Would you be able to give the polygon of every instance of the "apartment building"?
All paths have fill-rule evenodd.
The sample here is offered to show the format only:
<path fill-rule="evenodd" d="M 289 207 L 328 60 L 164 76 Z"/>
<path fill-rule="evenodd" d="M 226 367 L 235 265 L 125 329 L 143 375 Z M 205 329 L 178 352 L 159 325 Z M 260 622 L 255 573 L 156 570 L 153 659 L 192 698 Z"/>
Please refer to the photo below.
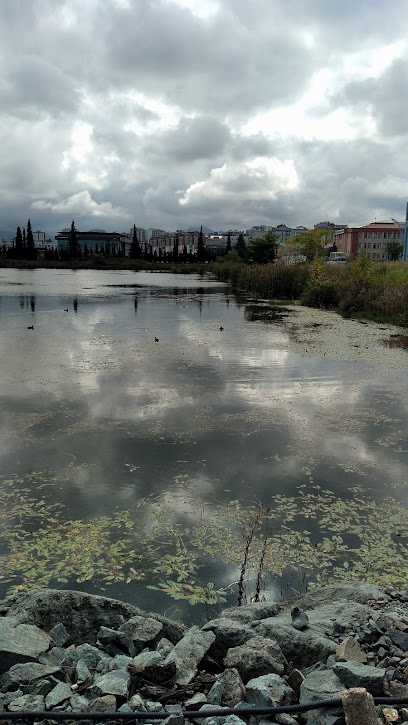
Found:
<path fill-rule="evenodd" d="M 356 256 L 361 248 L 375 261 L 384 261 L 387 259 L 386 250 L 387 241 L 400 239 L 400 228 L 403 227 L 403 223 L 382 221 L 376 221 L 369 224 L 359 227 L 348 228 L 334 233 L 333 239 L 338 251 L 350 256 Z"/>

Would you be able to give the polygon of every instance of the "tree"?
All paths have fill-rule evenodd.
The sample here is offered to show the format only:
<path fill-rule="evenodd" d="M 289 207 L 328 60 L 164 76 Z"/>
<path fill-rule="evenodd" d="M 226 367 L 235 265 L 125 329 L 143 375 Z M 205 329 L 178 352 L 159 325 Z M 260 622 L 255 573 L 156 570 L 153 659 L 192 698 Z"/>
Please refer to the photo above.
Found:
<path fill-rule="evenodd" d="M 201 227 L 198 239 L 197 250 L 197 261 L 200 262 L 204 262 L 205 260 L 206 255 L 204 241 L 204 237 L 202 229 L 202 224 Z"/>
<path fill-rule="evenodd" d="M 22 257 L 23 250 L 22 241 L 22 237 L 21 228 L 18 226 L 17 228 L 15 242 L 15 255 L 17 259 Z"/>
<path fill-rule="evenodd" d="M 79 245 L 77 231 L 75 227 L 75 223 L 72 219 L 71 227 L 68 238 L 68 255 L 70 259 L 78 259 L 80 250 Z"/>
<path fill-rule="evenodd" d="M 274 261 L 278 244 L 278 237 L 273 232 L 269 231 L 263 237 L 253 237 L 248 247 L 248 254 L 250 259 L 257 264 L 266 264 Z"/>
<path fill-rule="evenodd" d="M 322 229 L 308 229 L 293 237 L 286 240 L 285 245 L 285 252 L 291 256 L 302 255 L 306 257 L 306 261 L 310 263 L 316 258 L 322 258 L 327 255 L 325 245 L 330 242 L 330 232 Z"/>
<path fill-rule="evenodd" d="M 35 259 L 36 255 L 36 252 L 34 243 L 34 239 L 30 220 L 29 218 L 27 223 L 26 240 L 26 245 L 27 255 L 28 259 Z"/>
<path fill-rule="evenodd" d="M 398 261 L 402 257 L 403 253 L 403 244 L 398 241 L 399 240 L 393 239 L 395 240 L 389 240 L 386 244 L 385 250 L 386 248 L 387 259 L 390 261 Z"/>
<path fill-rule="evenodd" d="M 237 240 L 235 247 L 236 252 L 237 252 L 242 259 L 245 259 L 246 255 L 246 246 L 243 234 L 241 233 L 240 233 Z"/>
<path fill-rule="evenodd" d="M 174 242 L 173 249 L 173 256 L 172 260 L 175 264 L 176 263 L 179 261 L 178 248 L 178 239 L 176 238 Z"/>
<path fill-rule="evenodd" d="M 231 237 L 229 232 L 227 238 L 226 250 L 226 254 L 231 251 L 232 246 L 231 243 Z"/>
<path fill-rule="evenodd" d="M 133 229 L 132 241 L 131 243 L 129 257 L 132 259 L 140 259 L 142 255 L 137 233 L 137 229 L 135 225 L 134 224 Z"/>

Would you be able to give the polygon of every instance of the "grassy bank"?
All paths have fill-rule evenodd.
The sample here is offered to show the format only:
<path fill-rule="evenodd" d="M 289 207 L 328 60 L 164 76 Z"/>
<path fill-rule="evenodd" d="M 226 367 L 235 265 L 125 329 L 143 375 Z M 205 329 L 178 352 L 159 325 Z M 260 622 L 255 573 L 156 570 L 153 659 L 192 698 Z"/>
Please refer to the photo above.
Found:
<path fill-rule="evenodd" d="M 236 292 L 263 299 L 300 300 L 304 305 L 334 310 L 346 317 L 358 317 L 380 322 L 387 322 L 408 327 L 408 264 L 401 262 L 375 263 L 366 258 L 359 258 L 346 265 L 329 265 L 319 262 L 288 266 L 283 264 L 265 265 L 253 265 L 220 263 L 211 266 L 211 270 L 219 279 L 230 282 Z"/>
<path fill-rule="evenodd" d="M 168 272 L 190 274 L 201 274 L 208 271 L 208 265 L 199 263 L 185 264 L 163 264 L 150 262 L 142 260 L 132 260 L 128 258 L 107 257 L 103 255 L 94 255 L 86 261 L 68 260 L 48 260 L 44 259 L 36 260 L 15 260 L 0 256 L 0 268 L 31 269 L 89 269 L 108 270 Z"/>

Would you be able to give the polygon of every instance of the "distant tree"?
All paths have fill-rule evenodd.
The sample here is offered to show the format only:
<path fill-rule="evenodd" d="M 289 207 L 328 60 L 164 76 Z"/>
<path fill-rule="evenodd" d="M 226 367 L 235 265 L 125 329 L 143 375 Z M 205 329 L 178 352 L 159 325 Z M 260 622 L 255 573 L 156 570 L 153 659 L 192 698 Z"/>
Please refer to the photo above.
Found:
<path fill-rule="evenodd" d="M 75 223 L 72 219 L 71 227 L 68 238 L 68 255 L 70 259 L 78 259 L 79 257 L 80 249 L 78 239 L 77 231 L 75 227 Z"/>
<path fill-rule="evenodd" d="M 89 252 L 87 244 L 85 244 L 83 250 L 83 257 L 85 261 L 87 261 L 89 256 Z"/>
<path fill-rule="evenodd" d="M 182 256 L 182 261 L 183 263 L 187 263 L 188 259 L 188 256 L 187 247 L 184 243 L 183 247 Z"/>
<path fill-rule="evenodd" d="M 15 240 L 15 246 L 14 250 L 15 252 L 15 256 L 17 259 L 21 258 L 23 253 L 22 238 L 21 228 L 18 226 L 17 228 Z"/>
<path fill-rule="evenodd" d="M 227 238 L 226 250 L 226 254 L 231 251 L 232 247 L 231 242 L 231 236 L 229 232 Z"/>
<path fill-rule="evenodd" d="M 202 224 L 201 226 L 198 239 L 197 250 L 197 262 L 201 262 L 205 261 L 206 256 L 206 252 L 204 242 L 204 237 L 202 229 Z"/>
<path fill-rule="evenodd" d="M 163 248 L 159 247 L 158 260 L 160 262 L 164 261 L 163 260 L 163 254 L 162 249 Z"/>
<path fill-rule="evenodd" d="M 26 232 L 25 227 L 23 227 L 22 234 L 22 255 L 25 256 L 26 256 L 27 245 L 26 240 Z"/>
<path fill-rule="evenodd" d="M 129 257 L 132 259 L 140 259 L 142 255 L 142 253 L 139 242 L 137 233 L 137 229 L 135 225 L 133 227 L 132 241 L 131 243 Z"/>
<path fill-rule="evenodd" d="M 173 249 L 173 253 L 172 260 L 175 264 L 176 263 L 179 261 L 178 244 L 178 239 L 176 238 L 174 242 Z"/>
<path fill-rule="evenodd" d="M 235 250 L 243 260 L 246 256 L 246 246 L 243 234 L 241 233 L 240 233 L 237 240 L 235 247 Z"/>
<path fill-rule="evenodd" d="M 285 249 L 286 253 L 292 256 L 302 255 L 306 257 L 306 261 L 310 263 L 315 259 L 321 259 L 327 255 L 326 245 L 330 242 L 330 231 L 321 229 L 307 229 L 299 234 L 286 240 L 285 245 Z"/>
<path fill-rule="evenodd" d="M 274 261 L 278 244 L 278 237 L 273 232 L 269 231 L 263 237 L 253 237 L 248 247 L 248 256 L 255 264 L 266 264 Z"/>
<path fill-rule="evenodd" d="M 386 248 L 387 259 L 391 261 L 398 261 L 402 257 L 403 253 L 403 244 L 399 242 L 400 241 L 396 240 L 389 240 L 386 244 L 385 250 Z"/>
<path fill-rule="evenodd" d="M 158 257 L 156 248 L 155 247 L 153 254 L 153 260 L 156 264 L 158 260 Z"/>
<path fill-rule="evenodd" d="M 225 257 L 225 261 L 232 263 L 243 263 L 243 260 L 235 249 L 231 249 L 226 255 Z"/>
<path fill-rule="evenodd" d="M 34 243 L 34 239 L 30 219 L 28 219 L 27 226 L 26 239 L 26 243 L 27 257 L 30 259 L 36 259 L 36 252 Z"/>

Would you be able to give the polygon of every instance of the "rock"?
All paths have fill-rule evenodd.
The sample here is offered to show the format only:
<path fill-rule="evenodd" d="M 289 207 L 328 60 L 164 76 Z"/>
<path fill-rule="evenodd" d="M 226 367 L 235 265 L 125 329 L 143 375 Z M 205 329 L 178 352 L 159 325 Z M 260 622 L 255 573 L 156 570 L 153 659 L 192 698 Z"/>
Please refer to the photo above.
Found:
<path fill-rule="evenodd" d="M 99 697 L 106 695 L 113 695 L 127 699 L 128 689 L 130 678 L 129 672 L 126 670 L 113 670 L 95 680 L 90 690 L 93 694 Z"/>
<path fill-rule="evenodd" d="M 220 710 L 220 716 L 212 716 L 205 718 L 200 718 L 200 722 L 204 725 L 225 725 L 226 720 L 227 716 L 221 714 L 224 709 L 227 709 L 220 706 L 212 705 L 208 704 L 204 704 L 200 709 L 200 713 L 207 710 Z"/>
<path fill-rule="evenodd" d="M 217 661 L 221 663 L 227 652 L 230 648 L 242 645 L 254 636 L 254 632 L 246 625 L 232 619 L 224 618 L 219 618 L 208 622 L 202 627 L 202 631 L 212 631 L 215 636 L 215 641 L 209 650 L 208 655 Z"/>
<path fill-rule="evenodd" d="M 134 711 L 136 710 L 145 711 L 145 707 L 144 702 L 142 698 L 139 694 L 135 694 L 129 699 L 128 703 L 132 710 Z"/>
<path fill-rule="evenodd" d="M 279 605 L 273 602 L 269 603 L 259 602 L 239 607 L 234 607 L 223 610 L 220 615 L 220 620 L 225 618 L 235 620 L 242 623 L 247 623 L 272 617 L 278 614 L 281 608 Z"/>
<path fill-rule="evenodd" d="M 404 651 L 408 651 L 408 633 L 403 632 L 398 629 L 391 629 L 387 632 L 390 638 L 394 644 Z"/>
<path fill-rule="evenodd" d="M 35 625 L 47 631 L 51 630 L 55 625 L 62 623 L 70 633 L 73 641 L 77 644 L 84 643 L 95 644 L 100 627 L 105 626 L 111 629 L 117 629 L 132 617 L 139 616 L 155 619 L 163 625 L 162 635 L 175 644 L 186 631 L 185 627 L 162 616 L 154 613 L 147 613 L 135 606 L 112 599 L 73 590 L 33 589 L 26 592 L 21 592 L 7 597 L 0 605 L 7 613 L 3 620 L 16 617 L 18 622 Z"/>
<path fill-rule="evenodd" d="M 70 699 L 70 705 L 73 712 L 87 712 L 89 707 L 89 703 L 88 699 L 83 696 L 79 694 L 73 694 Z"/>
<path fill-rule="evenodd" d="M 116 712 L 117 708 L 116 698 L 112 695 L 104 695 L 106 696 L 99 697 L 89 703 L 89 711 L 108 712 Z"/>
<path fill-rule="evenodd" d="M 49 632 L 49 636 L 50 636 L 57 647 L 63 647 L 68 644 L 71 644 L 72 642 L 71 638 L 64 625 L 60 622 L 53 627 Z"/>
<path fill-rule="evenodd" d="M 246 686 L 247 702 L 257 707 L 273 707 L 291 704 L 296 699 L 293 691 L 277 674 L 267 674 L 253 679 L 248 682 Z"/>
<path fill-rule="evenodd" d="M 56 666 L 60 666 L 66 656 L 66 650 L 61 647 L 54 647 L 44 654 L 38 656 L 38 661 L 42 664 L 46 664 Z"/>
<path fill-rule="evenodd" d="M 93 676 L 90 671 L 84 659 L 79 659 L 76 665 L 75 672 L 75 682 L 79 684 L 84 683 L 92 684 Z"/>
<path fill-rule="evenodd" d="M 335 657 L 336 661 L 344 661 L 351 660 L 362 663 L 367 663 L 367 656 L 360 647 L 358 643 L 354 639 L 350 637 L 346 637 L 340 644 L 337 648 L 335 653 Z"/>
<path fill-rule="evenodd" d="M 297 721 L 290 715 L 286 713 L 277 713 L 274 717 L 275 721 L 280 725 L 298 725 Z"/>
<path fill-rule="evenodd" d="M 327 637 L 311 628 L 311 627 L 304 631 L 295 630 L 290 623 L 284 625 L 277 617 L 267 619 L 257 622 L 253 625 L 257 634 L 264 637 L 268 637 L 276 641 L 288 661 L 292 661 L 295 667 L 302 669 L 320 660 L 325 661 L 330 654 L 334 654 L 336 647 L 336 643 Z"/>
<path fill-rule="evenodd" d="M 220 681 L 216 681 L 213 685 L 208 693 L 207 698 L 207 703 L 214 705 L 221 705 L 221 698 L 224 690 L 224 686 Z"/>
<path fill-rule="evenodd" d="M 350 602 L 357 602 L 365 604 L 376 600 L 387 599 L 382 589 L 374 585 L 357 582 L 338 582 L 340 583 L 317 588 L 292 600 L 292 607 L 294 603 L 302 609 L 311 610 L 325 604 L 329 604 L 343 600 Z"/>
<path fill-rule="evenodd" d="M 245 699 L 246 694 L 246 690 L 239 673 L 236 668 L 227 668 L 219 675 L 218 680 L 223 686 L 223 690 L 221 696 L 221 700 L 220 704 L 227 707 L 235 707 L 238 702 Z"/>
<path fill-rule="evenodd" d="M 339 662 L 332 666 L 333 671 L 347 688 L 363 687 L 374 696 L 379 696 L 384 694 L 384 685 L 385 669 L 373 667 L 368 665 L 361 664 L 350 660 L 346 662 Z"/>
<path fill-rule="evenodd" d="M 0 679 L 0 689 L 4 692 L 16 689 L 22 684 L 29 684 L 35 681 L 51 675 L 60 676 L 61 680 L 63 678 L 63 674 L 60 668 L 55 666 L 39 664 L 34 662 L 23 664 L 17 664 L 12 666 L 9 671 L 3 674 Z"/>
<path fill-rule="evenodd" d="M 299 670 L 295 668 L 290 673 L 286 679 L 288 685 L 294 692 L 297 700 L 299 700 L 300 694 L 300 690 L 302 683 L 305 679 L 305 677 Z"/>
<path fill-rule="evenodd" d="M 36 626 L 25 624 L 20 624 L 17 618 L 7 616 L 0 619 L 0 674 L 6 671 L 12 666 L 19 663 L 23 663 L 35 660 L 39 655 L 44 653 L 49 649 L 51 642 L 51 637 Z"/>
<path fill-rule="evenodd" d="M 44 697 L 40 695 L 34 695 L 24 695 L 15 699 L 9 704 L 8 709 L 12 712 L 19 712 L 28 711 L 32 712 L 39 711 L 43 711 L 45 708 L 45 704 Z"/>
<path fill-rule="evenodd" d="M 69 685 L 64 682 L 60 682 L 49 692 L 45 698 L 45 705 L 46 709 L 51 709 L 64 702 L 72 697 L 72 691 Z"/>
<path fill-rule="evenodd" d="M 215 639 L 214 633 L 210 631 L 206 632 L 200 631 L 198 627 L 193 626 L 175 646 L 173 650 L 166 659 L 164 663 L 174 662 L 176 666 L 176 682 L 183 685 L 188 684 L 193 678 L 197 671 L 197 667 Z"/>
<path fill-rule="evenodd" d="M 394 708 L 383 708 L 382 712 L 385 722 L 388 723 L 398 722 L 399 718 L 399 716 L 398 711 Z"/>
<path fill-rule="evenodd" d="M 305 704 L 327 699 L 340 698 L 344 689 L 342 682 L 333 671 L 326 669 L 321 670 L 317 670 L 308 674 L 300 688 L 300 696 L 299 700 L 300 704 Z M 304 713 L 303 715 L 308 725 L 327 725 L 330 718 L 337 718 L 342 712 L 341 706 L 338 708 L 332 708 L 324 710 L 310 710 Z"/>
<path fill-rule="evenodd" d="M 229 649 L 224 660 L 225 667 L 232 667 L 237 669 L 244 683 L 251 679 L 253 679 L 265 674 L 272 673 L 282 675 L 284 671 L 286 660 L 280 648 L 277 643 L 270 639 L 258 636 L 251 639 L 243 645 Z"/>
<path fill-rule="evenodd" d="M 191 697 L 185 701 L 185 708 L 188 709 L 195 710 L 199 709 L 202 705 L 206 703 L 207 701 L 206 695 L 202 693 L 196 693 Z"/>
<path fill-rule="evenodd" d="M 291 610 L 292 625 L 295 629 L 300 630 L 306 629 L 309 624 L 309 619 L 307 614 L 297 606 Z"/>
<path fill-rule="evenodd" d="M 159 685 L 163 683 L 169 683 L 175 679 L 177 670 L 175 661 L 171 660 L 164 662 L 161 660 L 158 661 L 152 657 L 150 659 L 144 656 L 149 654 L 154 655 L 159 655 L 155 652 L 150 653 L 146 652 L 139 655 L 134 659 L 133 663 L 128 666 L 128 670 L 135 678 L 140 677 L 148 681 Z M 142 663 L 139 659 L 143 657 Z"/>
<path fill-rule="evenodd" d="M 124 632 L 133 642 L 136 654 L 140 653 L 147 645 L 151 648 L 156 644 L 163 629 L 163 624 L 157 620 L 147 616 L 135 616 L 130 619 L 119 627 L 119 631 Z"/>
<path fill-rule="evenodd" d="M 122 654 L 127 654 L 132 657 L 135 657 L 136 651 L 133 642 L 129 636 L 124 632 L 118 631 L 102 626 L 99 630 L 97 636 L 97 645 L 111 656 Z"/>

